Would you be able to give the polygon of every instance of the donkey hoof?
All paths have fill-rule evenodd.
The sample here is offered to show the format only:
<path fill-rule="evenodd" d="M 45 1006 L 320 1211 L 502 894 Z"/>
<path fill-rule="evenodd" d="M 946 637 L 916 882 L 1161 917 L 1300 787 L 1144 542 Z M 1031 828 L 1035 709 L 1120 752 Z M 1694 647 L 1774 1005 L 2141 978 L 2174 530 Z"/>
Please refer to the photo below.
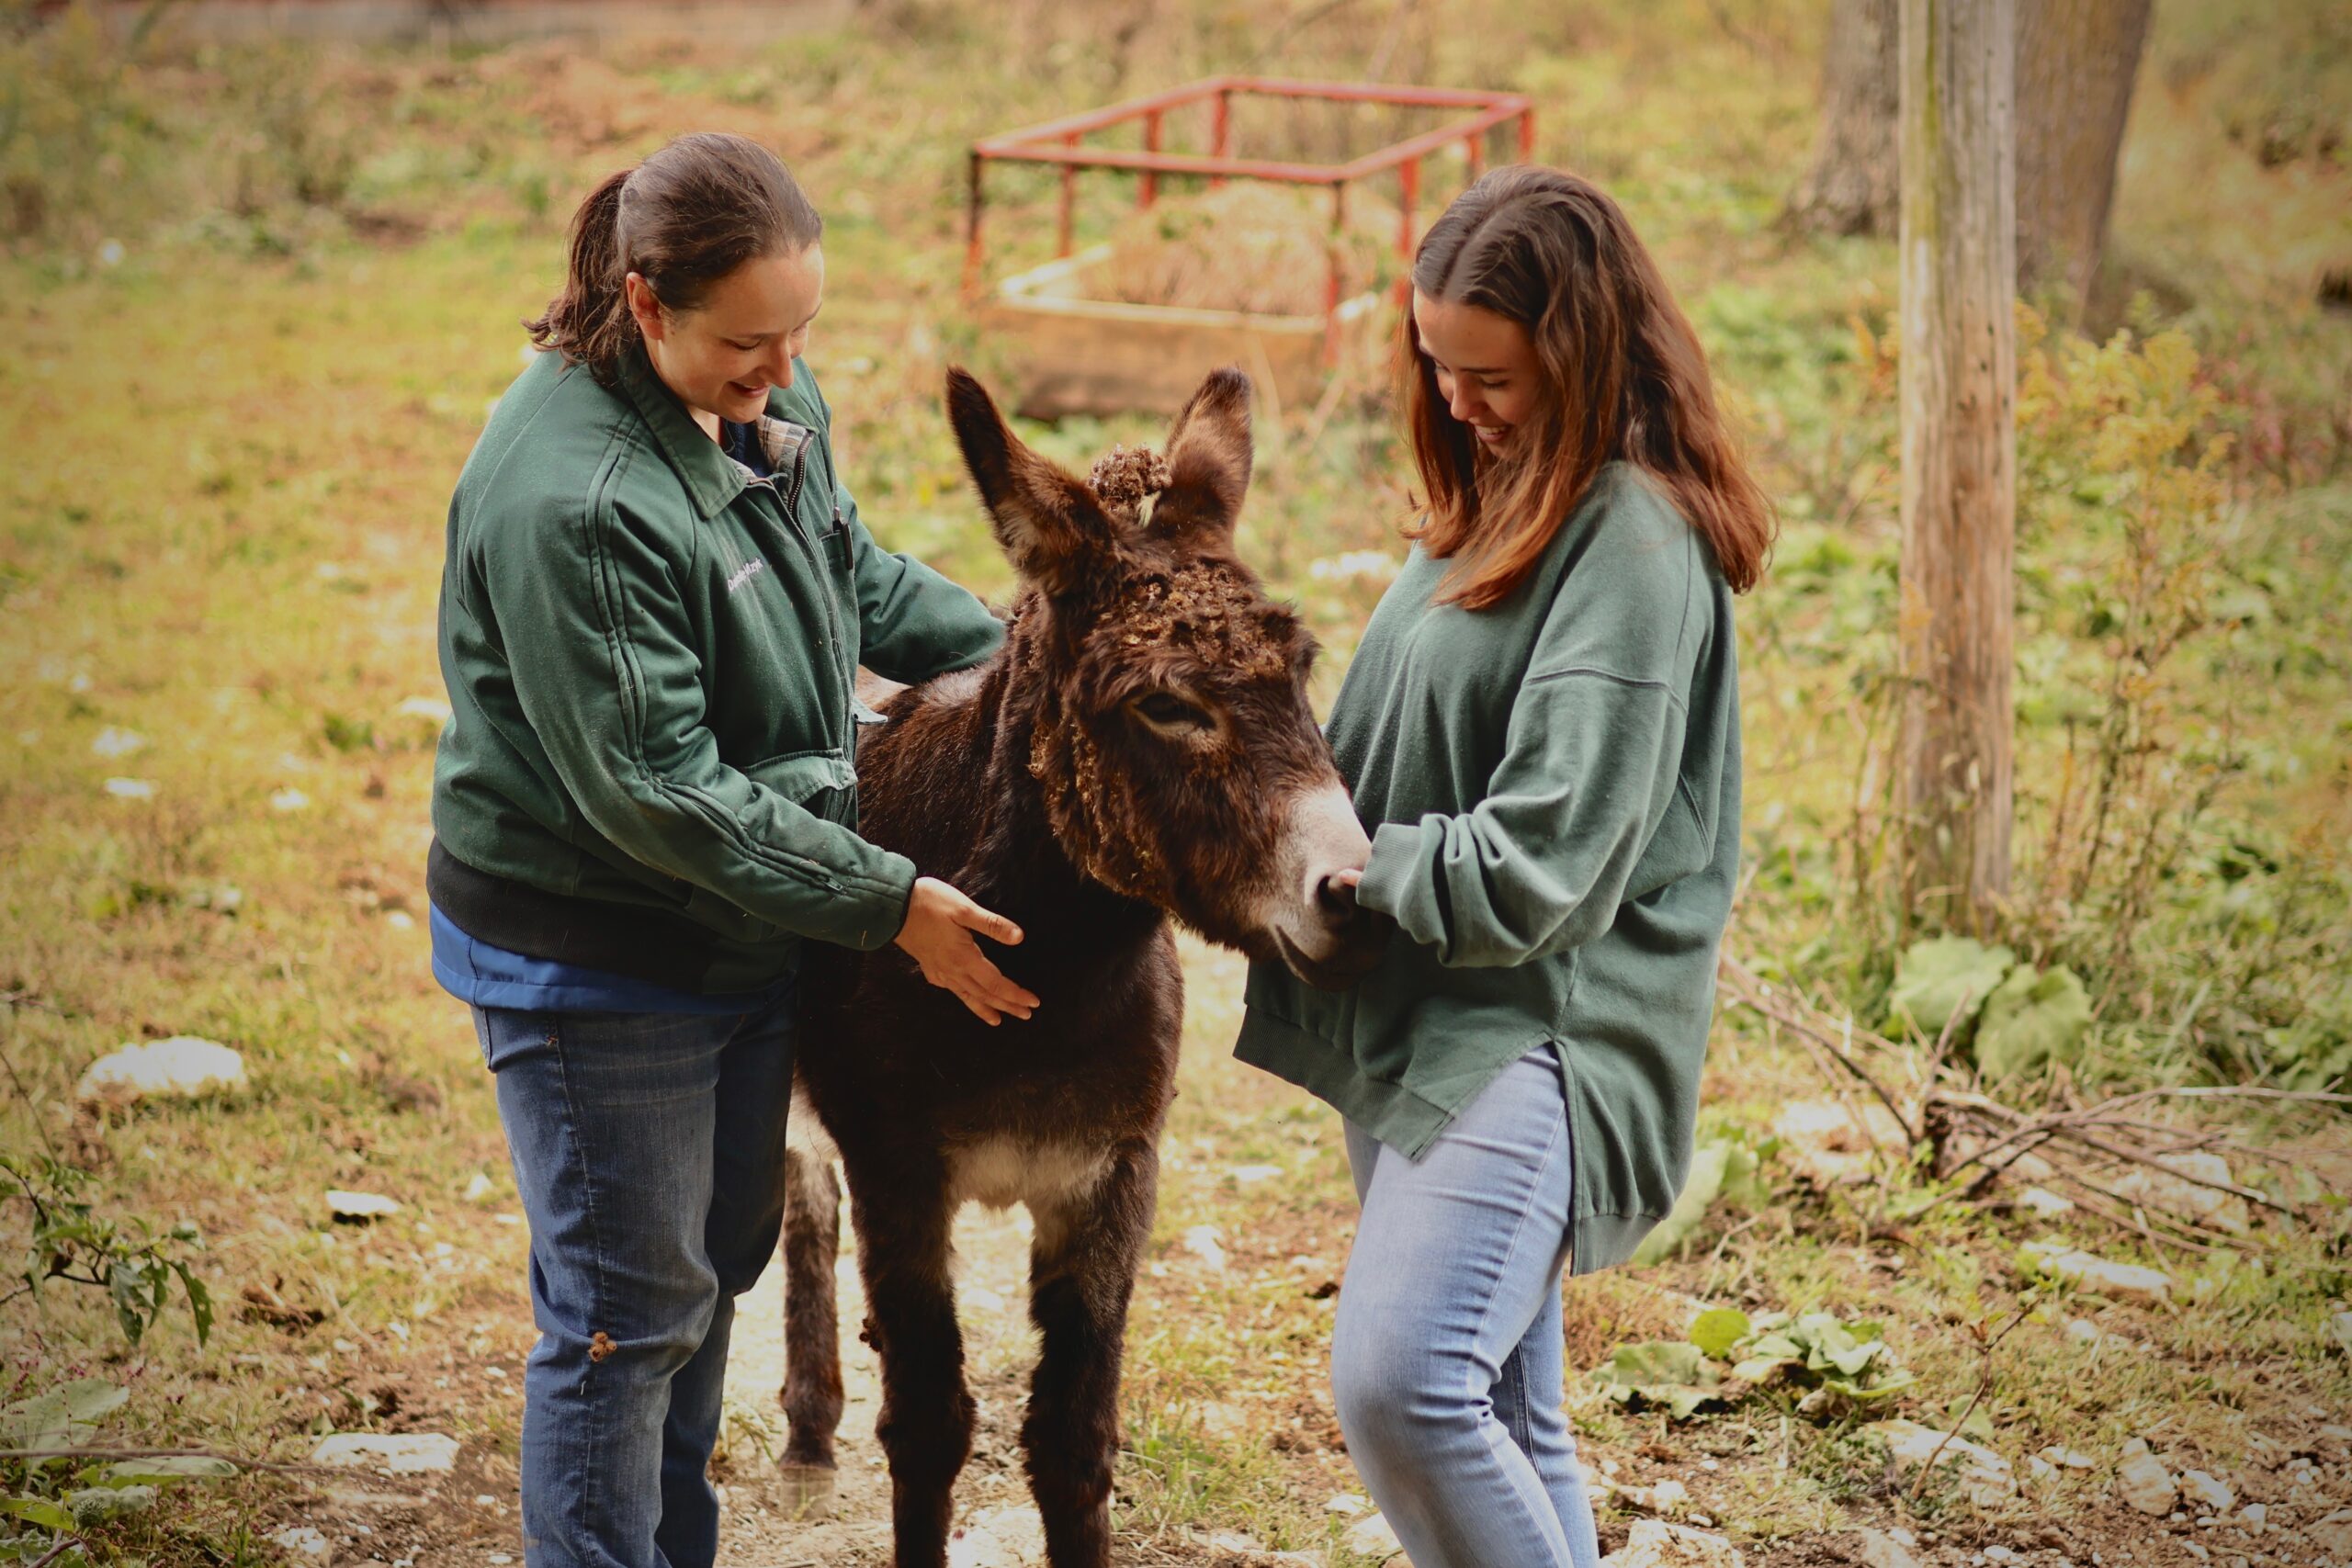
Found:
<path fill-rule="evenodd" d="M 777 1468 L 778 1505 L 788 1514 L 808 1517 L 822 1517 L 830 1513 L 835 1491 L 836 1472 L 833 1466 L 782 1461 Z"/>

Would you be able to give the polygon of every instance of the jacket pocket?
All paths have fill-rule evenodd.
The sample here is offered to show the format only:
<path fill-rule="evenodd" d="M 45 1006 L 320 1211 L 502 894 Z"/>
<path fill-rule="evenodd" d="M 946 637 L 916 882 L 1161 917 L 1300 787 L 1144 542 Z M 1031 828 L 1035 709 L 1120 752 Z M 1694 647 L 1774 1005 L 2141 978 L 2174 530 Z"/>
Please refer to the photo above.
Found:
<path fill-rule="evenodd" d="M 837 582 L 851 586 L 854 602 L 854 562 L 852 557 L 853 543 L 851 533 L 844 521 L 839 502 L 835 501 L 831 505 L 829 518 L 822 523 L 820 532 L 823 558 L 829 570 Z"/>
<path fill-rule="evenodd" d="M 746 766 L 741 770 L 748 779 L 829 821 L 845 822 L 854 796 L 856 776 L 854 766 L 839 750 L 821 748 L 783 754 Z"/>
<path fill-rule="evenodd" d="M 828 820 L 841 822 L 854 802 L 855 772 L 834 749 L 816 749 L 775 756 L 738 769 L 746 779 Z M 775 937 L 785 928 L 741 909 L 724 897 L 698 886 L 689 891 L 684 914 L 738 942 L 761 942 Z"/>

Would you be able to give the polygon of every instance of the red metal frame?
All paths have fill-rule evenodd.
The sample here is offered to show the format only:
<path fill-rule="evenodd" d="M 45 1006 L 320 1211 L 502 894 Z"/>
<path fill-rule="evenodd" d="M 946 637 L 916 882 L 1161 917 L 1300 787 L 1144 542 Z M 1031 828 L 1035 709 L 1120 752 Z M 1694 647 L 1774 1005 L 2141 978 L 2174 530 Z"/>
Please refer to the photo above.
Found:
<path fill-rule="evenodd" d="M 1327 351 L 1336 352 L 1340 284 L 1340 240 L 1349 184 L 1395 168 L 1399 184 L 1398 255 L 1409 265 L 1423 158 L 1458 141 L 1464 147 L 1473 178 L 1485 170 L 1485 136 L 1496 127 L 1516 121 L 1518 155 L 1522 163 L 1533 156 L 1534 121 L 1531 102 L 1522 95 L 1395 85 L 1370 85 L 1243 75 L 1222 75 L 976 141 L 969 156 L 965 291 L 977 298 L 982 274 L 986 164 L 992 161 L 1057 164 L 1062 172 L 1057 219 L 1057 254 L 1072 254 L 1077 173 L 1083 168 L 1127 170 L 1138 174 L 1137 206 L 1148 209 L 1158 197 L 1161 174 L 1205 176 L 1215 189 L 1231 176 L 1329 188 L 1334 197 L 1326 296 Z M 1231 100 L 1235 94 L 1464 110 L 1461 118 L 1339 164 L 1304 164 L 1235 157 L 1232 147 Z M 1206 103 L 1210 109 L 1209 155 L 1162 151 L 1165 114 Z M 1142 151 L 1088 148 L 1082 142 L 1088 133 L 1141 118 L 1144 144 Z"/>

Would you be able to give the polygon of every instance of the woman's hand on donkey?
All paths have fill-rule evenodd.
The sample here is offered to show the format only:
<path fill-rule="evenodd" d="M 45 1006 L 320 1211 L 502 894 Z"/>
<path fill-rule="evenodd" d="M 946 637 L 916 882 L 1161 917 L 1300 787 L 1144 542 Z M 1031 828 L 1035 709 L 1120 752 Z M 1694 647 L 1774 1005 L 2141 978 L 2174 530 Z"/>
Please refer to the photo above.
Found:
<path fill-rule="evenodd" d="M 946 882 L 921 876 L 912 888 L 906 920 L 895 942 L 916 960 L 926 981 L 953 992 L 974 1014 L 993 1027 L 1007 1014 L 1026 1021 L 1039 1004 L 1039 998 L 1006 977 L 979 948 L 972 933 L 978 933 L 1005 945 L 1018 945 L 1024 938 L 1015 923 L 979 906 Z"/>

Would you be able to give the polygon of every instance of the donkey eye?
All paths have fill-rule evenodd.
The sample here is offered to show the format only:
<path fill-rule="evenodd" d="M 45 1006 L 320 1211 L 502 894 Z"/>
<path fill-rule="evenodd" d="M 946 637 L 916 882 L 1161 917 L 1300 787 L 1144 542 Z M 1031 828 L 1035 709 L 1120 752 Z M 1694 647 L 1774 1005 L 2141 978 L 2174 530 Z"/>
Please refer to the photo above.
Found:
<path fill-rule="evenodd" d="M 1210 716 L 1198 706 L 1167 692 L 1155 692 L 1140 698 L 1134 705 L 1136 712 L 1148 722 L 1160 728 L 1204 729 L 1213 727 Z"/>

